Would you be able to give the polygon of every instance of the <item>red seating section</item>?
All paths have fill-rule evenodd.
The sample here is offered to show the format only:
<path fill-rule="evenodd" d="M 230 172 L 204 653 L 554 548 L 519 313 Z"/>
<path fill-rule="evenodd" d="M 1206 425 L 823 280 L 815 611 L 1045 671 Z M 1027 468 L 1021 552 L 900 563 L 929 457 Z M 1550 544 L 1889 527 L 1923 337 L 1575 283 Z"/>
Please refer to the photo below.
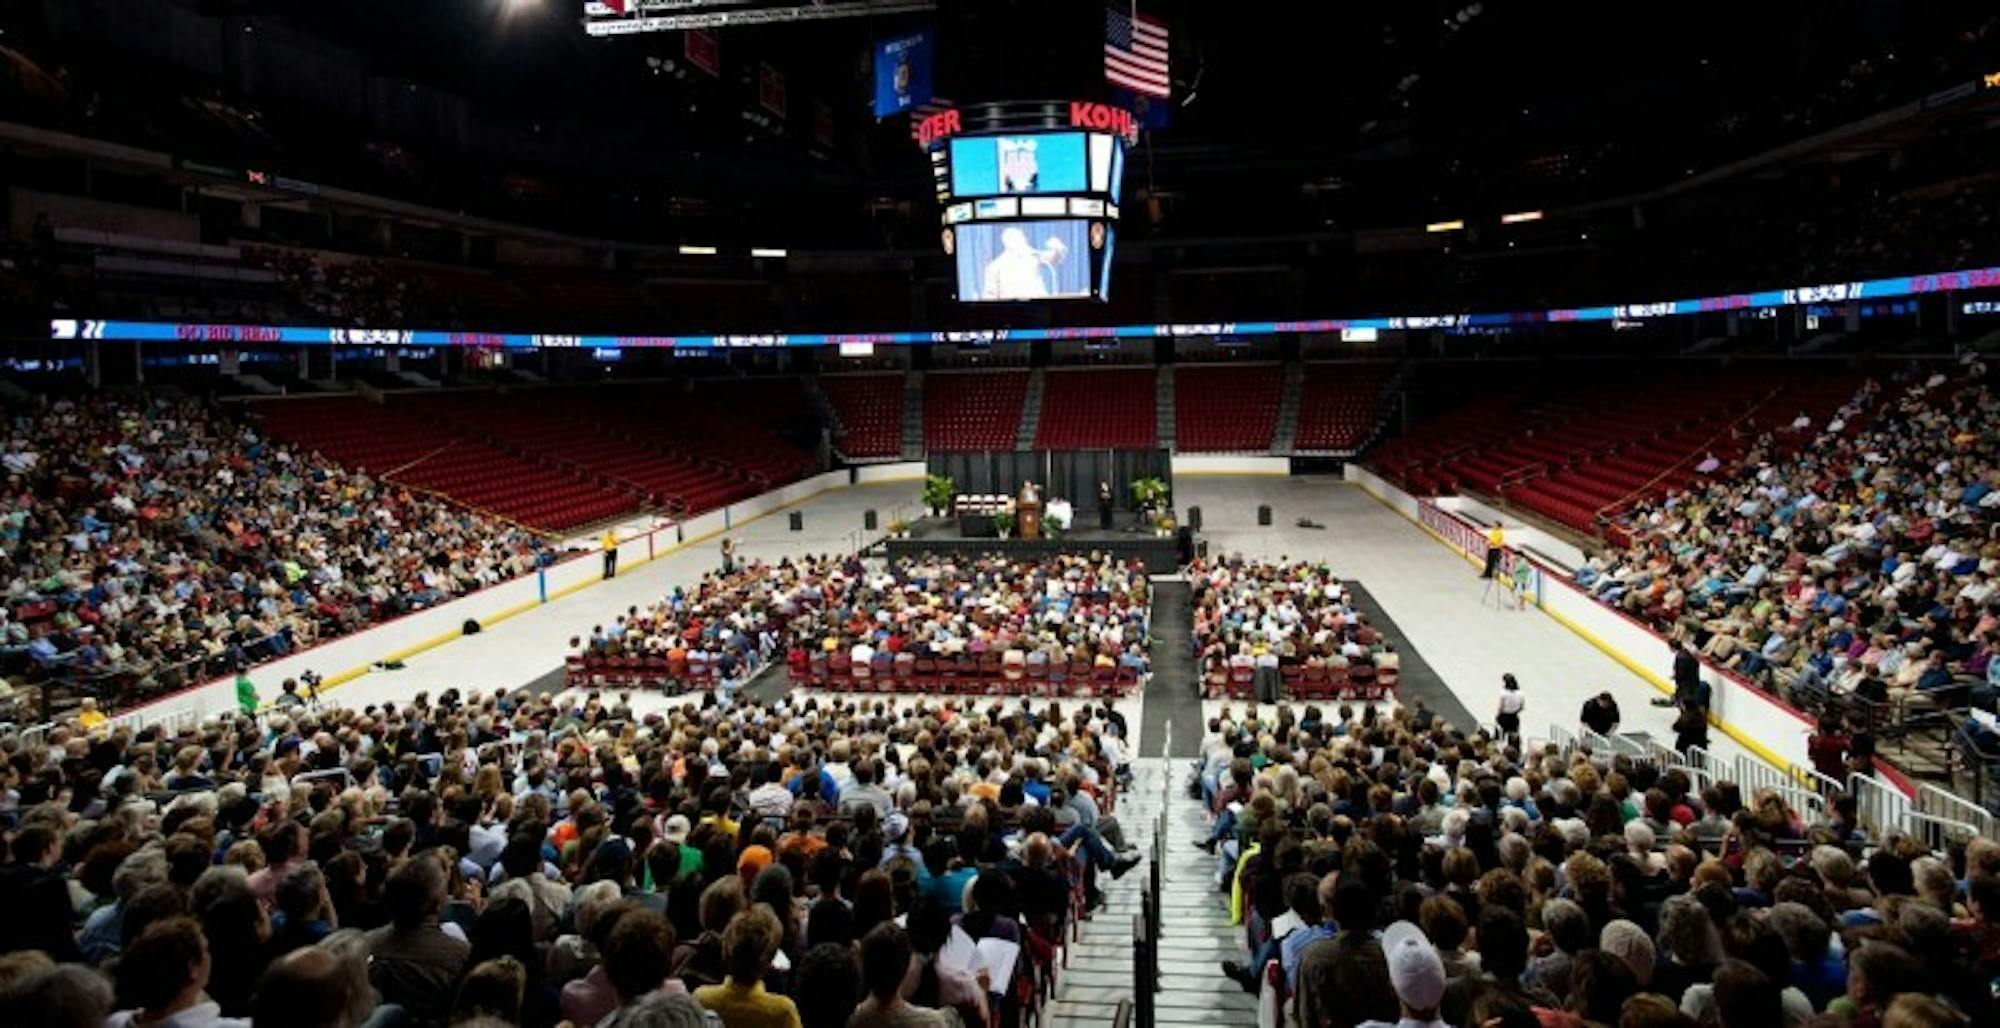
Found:
<path fill-rule="evenodd" d="M 778 436 L 769 426 L 807 407 L 797 380 L 540 389 L 518 393 L 454 392 L 395 396 L 384 406 L 351 397 L 274 402 L 260 406 L 272 435 L 318 449 L 328 457 L 539 530 L 559 532 L 633 513 L 648 505 L 693 515 L 755 495 L 803 476 L 812 469 L 810 457 Z"/>
<path fill-rule="evenodd" d="M 401 408 L 379 406 L 355 397 L 297 399 L 258 405 L 266 429 L 273 437 L 321 452 L 326 457 L 387 479 L 542 531 L 559 531 L 631 513 L 640 508 L 640 494 L 604 485 L 584 475 L 488 444 L 451 433 Z"/>
<path fill-rule="evenodd" d="M 1182 451 L 1268 452 L 1272 446 L 1284 382 L 1282 365 L 1183 365 L 1175 368 L 1175 446 Z"/>
<path fill-rule="evenodd" d="M 1294 450 L 1350 453 L 1365 445 L 1373 434 L 1382 415 L 1386 398 L 1385 389 L 1394 373 L 1393 364 L 1346 362 L 1338 363 L 1309 363 L 1304 366 Z"/>
<path fill-rule="evenodd" d="M 931 373 L 924 381 L 924 436 L 926 448 L 935 451 L 1014 450 L 1030 378 L 1027 372 Z"/>
<path fill-rule="evenodd" d="M 1400 668 L 1380 668 L 1362 664 L 1335 668 L 1292 665 L 1281 669 L 1282 696 L 1291 701 L 1395 701 L 1399 698 Z M 1254 668 L 1216 664 L 1205 670 L 1203 677 L 1204 696 L 1248 701 L 1256 697 Z"/>
<path fill-rule="evenodd" d="M 1853 392 L 1860 379 L 1849 373 L 1801 379 L 1799 371 L 1739 370 L 1679 378 L 1600 382 L 1590 390 L 1523 400 L 1486 399 L 1419 426 L 1416 431 L 1379 449 L 1371 462 L 1381 472 L 1422 496 L 1468 490 L 1500 498 L 1580 532 L 1603 535 L 1609 519 L 1638 503 L 1686 486 L 1696 479 L 1695 465 L 1710 452 L 1726 464 L 1761 433 L 1775 431 L 1781 449 L 1803 438 L 1781 430 L 1802 410 L 1820 424 Z"/>
<path fill-rule="evenodd" d="M 835 449 L 850 459 L 900 456 L 901 451 L 904 383 L 902 374 L 827 375 L 820 379 L 820 386 L 840 424 Z"/>
<path fill-rule="evenodd" d="M 1062 664 L 1025 665 L 1013 671 L 1004 668 L 998 654 L 970 655 L 896 663 L 890 654 L 880 653 L 866 668 L 857 668 L 846 654 L 794 651 L 788 658 L 788 675 L 793 685 L 841 691 L 888 692 L 929 695 L 944 694 L 1091 697 L 1123 696 L 1140 684 L 1137 672 L 1124 667 L 1098 667 L 1085 660 Z"/>
<path fill-rule="evenodd" d="M 1153 367 L 1094 370 L 1048 371 L 1046 375 L 1035 446 L 1040 449 L 1150 449 L 1158 445 L 1156 378 Z"/>

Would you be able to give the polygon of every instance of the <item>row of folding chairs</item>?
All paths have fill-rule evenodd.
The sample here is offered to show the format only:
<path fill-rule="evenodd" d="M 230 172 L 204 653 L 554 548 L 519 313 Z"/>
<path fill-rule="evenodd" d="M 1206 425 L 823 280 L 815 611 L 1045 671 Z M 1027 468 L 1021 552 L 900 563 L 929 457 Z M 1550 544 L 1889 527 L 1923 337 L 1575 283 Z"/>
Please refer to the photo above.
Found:
<path fill-rule="evenodd" d="M 689 662 L 679 674 L 673 673 L 666 657 L 570 656 L 565 663 L 565 678 L 567 686 L 597 688 L 635 688 L 658 689 L 670 694 L 708 691 L 716 686 L 715 668 L 705 662 Z"/>
<path fill-rule="evenodd" d="M 1098 667 L 1084 661 L 1065 664 L 1027 664 L 1011 670 L 994 655 L 948 659 L 923 658 L 898 663 L 888 654 L 880 654 L 864 668 L 856 668 L 848 654 L 836 653 L 829 655 L 813 654 L 806 662 L 790 661 L 787 670 L 793 685 L 841 691 L 942 694 L 1065 696 L 1121 696 L 1139 685 L 1139 673 L 1124 666 Z"/>
<path fill-rule="evenodd" d="M 1360 665 L 1333 668 L 1293 665 L 1280 668 L 1282 695 L 1289 700 L 1341 700 L 1376 701 L 1396 698 L 1399 684 L 1399 669 Z M 1208 696 L 1234 699 L 1249 699 L 1255 696 L 1255 669 L 1248 667 L 1228 667 L 1208 671 L 1205 682 Z"/>

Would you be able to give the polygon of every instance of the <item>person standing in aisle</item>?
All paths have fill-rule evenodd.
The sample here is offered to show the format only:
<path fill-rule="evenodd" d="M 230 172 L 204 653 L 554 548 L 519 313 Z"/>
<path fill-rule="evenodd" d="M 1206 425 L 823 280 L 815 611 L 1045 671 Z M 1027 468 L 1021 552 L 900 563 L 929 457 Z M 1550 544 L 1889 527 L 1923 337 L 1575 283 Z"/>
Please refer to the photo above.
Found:
<path fill-rule="evenodd" d="M 1696 704 L 1691 698 L 1682 702 L 1673 728 L 1676 734 L 1674 749 L 1685 756 L 1692 747 L 1708 748 L 1709 742 L 1707 709 Z"/>
<path fill-rule="evenodd" d="M 1498 569 L 1502 553 L 1505 547 L 1505 538 L 1503 528 L 1499 522 L 1495 522 L 1489 530 L 1487 538 L 1488 546 L 1484 567 L 1480 577 L 1484 579 L 1492 579 Z"/>
<path fill-rule="evenodd" d="M 1580 717 L 1583 726 L 1593 732 L 1605 736 L 1615 733 L 1621 721 L 1621 713 L 1613 695 L 1608 690 L 1585 702 Z"/>
<path fill-rule="evenodd" d="M 721 570 L 724 575 L 732 574 L 735 569 L 735 544 L 730 537 L 724 536 L 719 545 L 721 564 Z"/>
<path fill-rule="evenodd" d="M 607 529 L 601 539 L 601 545 L 603 553 L 603 579 L 609 579 L 614 578 L 617 572 L 618 554 L 618 541 L 613 530 Z"/>
<path fill-rule="evenodd" d="M 1496 722 L 1505 738 L 1518 740 L 1520 731 L 1520 715 L 1525 705 L 1525 701 L 1515 677 L 1512 673 L 1504 673 L 1503 678 L 1503 691 L 1499 699 Z"/>
<path fill-rule="evenodd" d="M 237 700 L 239 708 L 244 715 L 254 717 L 260 706 L 260 698 L 256 687 L 248 673 L 247 668 L 239 667 L 235 681 Z"/>

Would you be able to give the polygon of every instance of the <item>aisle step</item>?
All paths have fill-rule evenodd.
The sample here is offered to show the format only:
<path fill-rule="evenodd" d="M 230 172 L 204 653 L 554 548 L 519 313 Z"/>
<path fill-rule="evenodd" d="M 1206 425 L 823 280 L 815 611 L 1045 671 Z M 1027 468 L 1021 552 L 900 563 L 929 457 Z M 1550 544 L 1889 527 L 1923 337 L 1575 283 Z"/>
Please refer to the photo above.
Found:
<path fill-rule="evenodd" d="M 1227 924 L 1226 897 L 1213 888 L 1212 859 L 1187 844 L 1207 831 L 1200 811 L 1177 792 L 1167 802 L 1168 857 L 1161 871 L 1161 937 L 1157 941 L 1161 989 L 1153 996 L 1156 1023 L 1163 1025 L 1202 1025 L 1214 1028 L 1249 1028 L 1256 1024 L 1255 999 L 1220 974 L 1220 961 L 1241 957 L 1241 929 Z M 1056 998 L 1047 1010 L 1047 1028 L 1107 1025 L 1114 1019 L 1119 1001 L 1132 997 L 1133 924 L 1142 912 L 1142 893 L 1149 874 L 1144 864 L 1119 881 L 1099 876 L 1106 902 L 1080 928 L 1077 940 L 1069 944 L 1069 966 L 1059 971 Z M 1128 843 L 1149 854 L 1167 780 L 1183 774 L 1184 761 L 1147 758 L 1135 762 L 1135 785 L 1121 796 L 1117 813 Z"/>

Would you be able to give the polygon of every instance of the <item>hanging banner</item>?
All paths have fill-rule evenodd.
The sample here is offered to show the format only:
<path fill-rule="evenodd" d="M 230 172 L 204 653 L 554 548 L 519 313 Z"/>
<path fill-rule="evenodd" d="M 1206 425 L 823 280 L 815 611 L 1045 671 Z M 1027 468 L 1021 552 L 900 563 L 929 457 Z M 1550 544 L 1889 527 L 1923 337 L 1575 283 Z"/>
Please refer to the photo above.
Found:
<path fill-rule="evenodd" d="M 721 72 L 720 46 L 718 38 L 710 32 L 700 29 L 691 29 L 684 33 L 684 56 L 690 64 L 712 76 L 720 77 Z"/>
<path fill-rule="evenodd" d="M 786 116 L 787 108 L 786 83 L 784 74 L 766 62 L 759 62 L 758 97 L 760 106 L 771 114 L 781 119 Z"/>
<path fill-rule="evenodd" d="M 933 29 L 926 29 L 877 42 L 874 56 L 875 88 L 874 113 L 879 118 L 905 112 L 932 99 Z"/>

